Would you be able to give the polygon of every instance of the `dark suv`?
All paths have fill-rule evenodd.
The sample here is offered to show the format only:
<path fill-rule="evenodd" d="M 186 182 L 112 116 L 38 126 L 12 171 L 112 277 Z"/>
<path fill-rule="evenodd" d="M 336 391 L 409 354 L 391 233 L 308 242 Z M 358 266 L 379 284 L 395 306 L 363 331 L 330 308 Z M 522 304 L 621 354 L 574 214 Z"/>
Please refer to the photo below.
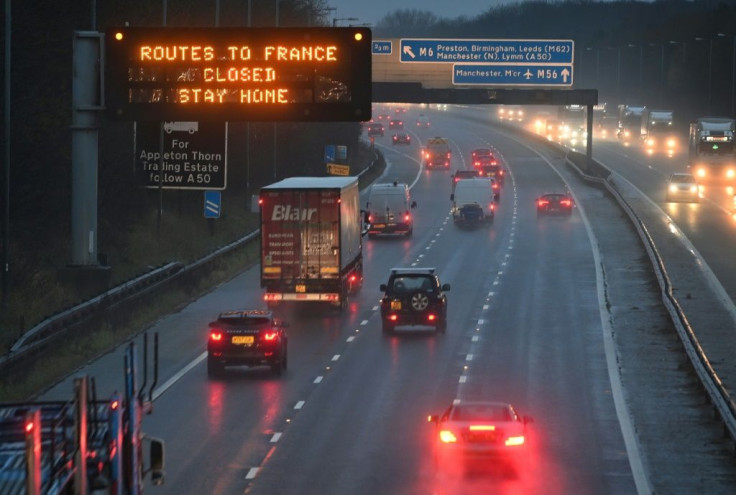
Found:
<path fill-rule="evenodd" d="M 392 333 L 397 326 L 407 326 L 411 325 L 432 326 L 439 332 L 444 333 L 447 325 L 447 300 L 444 292 L 450 290 L 450 284 L 441 284 L 434 268 L 392 268 L 387 284 L 380 284 L 380 290 L 384 292 L 381 305 L 382 329 L 384 333 Z"/>
<path fill-rule="evenodd" d="M 232 365 L 258 366 L 262 365 L 270 366 L 273 372 L 279 375 L 287 368 L 287 337 L 284 329 L 289 325 L 275 318 L 271 311 L 251 310 L 239 310 L 220 313 L 216 321 L 209 323 L 209 333 L 207 345 L 207 370 L 209 376 L 214 376 L 222 372 L 225 366 Z"/>

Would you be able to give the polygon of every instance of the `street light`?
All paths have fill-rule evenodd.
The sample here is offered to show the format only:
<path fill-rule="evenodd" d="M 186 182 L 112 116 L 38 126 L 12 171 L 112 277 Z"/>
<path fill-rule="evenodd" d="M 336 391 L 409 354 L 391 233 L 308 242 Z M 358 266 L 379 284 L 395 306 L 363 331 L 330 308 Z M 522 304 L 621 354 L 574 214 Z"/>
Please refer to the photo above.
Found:
<path fill-rule="evenodd" d="M 333 18 L 333 22 L 331 26 L 336 27 L 338 21 L 357 21 L 360 19 L 356 17 L 346 17 L 344 18 Z"/>

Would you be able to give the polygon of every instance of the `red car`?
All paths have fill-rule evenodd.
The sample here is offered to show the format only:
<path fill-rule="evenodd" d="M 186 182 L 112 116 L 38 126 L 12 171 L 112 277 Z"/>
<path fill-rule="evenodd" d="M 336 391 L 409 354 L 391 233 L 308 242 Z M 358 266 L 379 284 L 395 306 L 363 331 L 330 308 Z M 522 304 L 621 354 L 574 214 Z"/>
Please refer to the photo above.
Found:
<path fill-rule="evenodd" d="M 435 415 L 429 416 L 428 420 L 436 425 L 433 443 L 437 469 L 450 472 L 463 472 L 470 467 L 480 466 L 491 469 L 501 466 L 516 470 L 520 468 L 526 454 L 527 436 L 527 424 L 534 421 L 529 416 L 520 416 L 512 405 L 503 402 L 489 401 L 473 401 L 455 400 L 452 404 L 441 416 Z"/>

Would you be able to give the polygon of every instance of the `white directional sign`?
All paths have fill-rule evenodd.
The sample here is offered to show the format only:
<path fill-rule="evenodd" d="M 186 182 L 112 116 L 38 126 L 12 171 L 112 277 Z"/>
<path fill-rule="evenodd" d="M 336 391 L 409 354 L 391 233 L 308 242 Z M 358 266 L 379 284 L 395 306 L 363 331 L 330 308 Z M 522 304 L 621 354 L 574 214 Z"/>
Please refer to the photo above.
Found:
<path fill-rule="evenodd" d="M 519 40 L 469 39 L 400 39 L 400 63 L 502 63 L 509 64 L 513 63 L 526 64 L 572 64 L 574 59 L 574 42 L 570 40 Z"/>
<path fill-rule="evenodd" d="M 452 84 L 461 85 L 497 85 L 536 86 L 540 85 L 551 86 L 572 86 L 572 65 L 519 65 L 497 64 L 453 64 Z"/>

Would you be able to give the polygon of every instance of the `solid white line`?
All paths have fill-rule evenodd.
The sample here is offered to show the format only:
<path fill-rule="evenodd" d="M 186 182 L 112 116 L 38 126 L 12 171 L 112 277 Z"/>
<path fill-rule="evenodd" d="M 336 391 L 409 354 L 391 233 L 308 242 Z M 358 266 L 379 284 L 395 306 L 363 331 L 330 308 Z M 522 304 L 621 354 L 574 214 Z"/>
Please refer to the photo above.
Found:
<path fill-rule="evenodd" d="M 271 443 L 275 443 L 278 442 L 282 434 L 281 432 L 278 432 L 274 433 L 270 440 Z"/>
<path fill-rule="evenodd" d="M 295 410 L 298 410 L 302 409 L 305 404 L 305 401 L 303 400 L 301 400 L 297 402 L 294 407 Z"/>
<path fill-rule="evenodd" d="M 202 361 L 206 359 L 207 355 L 207 351 L 205 351 L 198 356 L 191 362 L 175 374 L 159 387 L 155 389 L 152 395 L 152 399 L 155 401 L 188 372 Z"/>
<path fill-rule="evenodd" d="M 254 479 L 256 476 L 260 468 L 258 467 L 254 467 L 249 470 L 245 477 L 245 479 Z"/>
<path fill-rule="evenodd" d="M 614 404 L 625 445 L 628 459 L 637 491 L 639 495 L 652 494 L 653 490 L 641 456 L 639 444 L 635 433 L 635 429 L 625 400 L 620 372 L 617 362 L 612 324 L 610 320 L 611 316 L 606 304 L 605 274 L 601 264 L 601 255 L 598 248 L 599 244 L 583 208 L 578 207 L 578 210 L 586 228 L 593 255 L 596 272 L 596 283 L 599 307 L 599 311 L 602 327 L 604 348 Z M 565 183 L 566 181 L 562 175 L 547 158 L 531 147 L 512 137 L 507 136 L 535 153 L 550 166 Z M 577 205 L 581 204 L 572 190 L 568 187 Z"/>

